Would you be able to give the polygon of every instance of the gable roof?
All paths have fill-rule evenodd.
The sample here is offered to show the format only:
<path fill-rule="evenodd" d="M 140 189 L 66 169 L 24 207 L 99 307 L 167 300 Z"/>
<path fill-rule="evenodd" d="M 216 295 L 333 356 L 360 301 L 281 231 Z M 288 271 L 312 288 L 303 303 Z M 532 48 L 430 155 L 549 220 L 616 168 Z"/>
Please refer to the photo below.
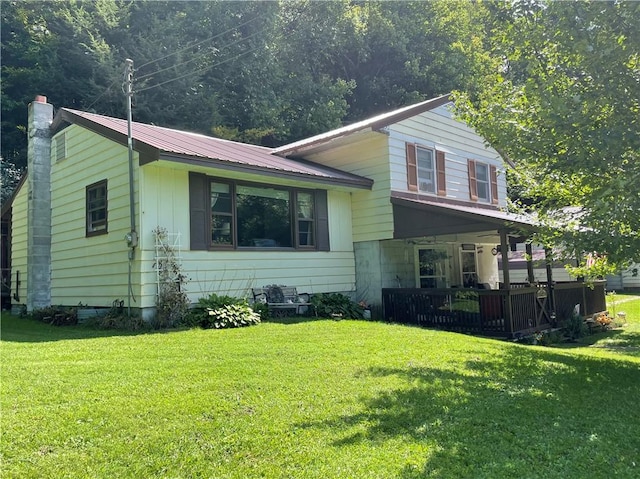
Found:
<path fill-rule="evenodd" d="M 355 133 L 363 131 L 376 131 L 403 120 L 436 108 L 452 101 L 449 93 L 435 98 L 375 116 L 358 122 L 295 142 L 273 149 L 273 153 L 282 156 L 298 156 L 303 154 L 305 150 L 320 144 Z"/>
<path fill-rule="evenodd" d="M 343 186 L 370 189 L 373 183 L 370 179 L 307 161 L 289 159 L 273 155 L 273 150 L 269 148 L 226 140 L 189 132 L 136 122 L 132 122 L 132 135 L 135 149 L 140 155 L 140 165 L 160 160 L 164 160 L 196 165 L 299 180 L 303 180 Z M 127 146 L 127 120 L 63 108 L 57 113 L 51 128 L 56 131 L 68 124 L 77 124 L 120 144 Z"/>

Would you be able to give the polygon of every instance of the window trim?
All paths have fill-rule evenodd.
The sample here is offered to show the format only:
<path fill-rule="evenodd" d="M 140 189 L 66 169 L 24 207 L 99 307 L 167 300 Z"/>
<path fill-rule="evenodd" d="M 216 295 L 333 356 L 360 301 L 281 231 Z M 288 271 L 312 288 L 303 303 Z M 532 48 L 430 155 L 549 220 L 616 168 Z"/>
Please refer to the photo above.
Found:
<path fill-rule="evenodd" d="M 428 146 L 420 144 L 407 142 L 405 145 L 407 177 L 407 190 L 409 191 L 446 197 L 447 196 L 446 173 L 446 156 L 444 151 L 434 146 Z M 420 189 L 420 181 L 418 171 L 418 150 L 420 149 L 432 151 L 434 191 L 425 191 Z"/>
<path fill-rule="evenodd" d="M 435 194 L 439 191 L 438 178 L 438 174 L 436 162 L 436 153 L 435 149 L 427 147 L 420 145 L 415 145 L 416 155 L 416 171 L 418 191 L 421 193 L 430 194 Z M 431 163 L 432 167 L 430 171 L 431 171 L 433 184 L 433 190 L 425 190 L 421 189 L 421 182 L 419 160 L 419 154 L 420 150 L 427 151 L 431 152 Z M 424 167 L 423 170 L 428 171 Z"/>
<path fill-rule="evenodd" d="M 485 203 L 491 203 L 492 200 L 491 183 L 490 167 L 488 163 L 477 161 L 475 161 L 475 171 L 476 191 L 477 201 Z M 478 167 L 479 165 L 486 168 L 486 180 L 480 180 L 478 176 Z M 487 197 L 480 196 L 478 185 L 481 183 L 486 186 Z"/>
<path fill-rule="evenodd" d="M 86 186 L 85 191 L 85 236 L 90 237 L 108 234 L 108 183 L 107 179 L 105 179 Z M 98 189 L 99 188 L 104 188 L 104 196 L 105 198 L 104 207 L 96 208 L 90 208 L 90 191 Z M 104 208 L 104 228 L 100 229 L 92 228 L 91 217 L 91 213 L 102 210 Z"/>
<path fill-rule="evenodd" d="M 319 237 L 319 229 L 318 190 L 280 185 L 274 185 L 215 177 L 206 176 L 206 209 L 208 213 L 206 221 L 207 241 L 207 250 L 216 251 L 244 251 L 248 250 L 255 251 L 290 251 L 294 250 L 307 251 L 315 251 L 322 250 L 321 241 Z M 275 189 L 288 192 L 289 198 L 290 231 L 292 235 L 291 242 L 292 246 L 269 247 L 251 246 L 238 246 L 237 186 L 246 186 L 267 189 Z M 211 187 L 213 183 L 225 184 L 229 185 L 232 209 L 231 218 L 231 230 L 232 244 L 214 244 L 211 239 L 212 225 Z M 297 216 L 298 198 L 298 193 L 310 193 L 313 198 L 313 220 L 312 225 L 314 245 L 300 245 L 299 237 L 300 231 L 299 225 L 300 221 Z"/>
<path fill-rule="evenodd" d="M 469 190 L 470 200 L 476 202 L 489 203 L 495 205 L 499 204 L 498 193 L 497 167 L 489 163 L 472 159 L 468 159 Z M 488 198 L 479 198 L 478 191 L 477 167 L 478 163 L 487 167 L 487 188 Z"/>

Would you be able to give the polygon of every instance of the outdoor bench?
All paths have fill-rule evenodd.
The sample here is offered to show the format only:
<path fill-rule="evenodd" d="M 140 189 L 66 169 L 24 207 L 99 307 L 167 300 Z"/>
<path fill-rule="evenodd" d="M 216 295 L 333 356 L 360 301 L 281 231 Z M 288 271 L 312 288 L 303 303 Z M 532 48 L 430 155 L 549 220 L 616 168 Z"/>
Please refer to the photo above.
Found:
<path fill-rule="evenodd" d="M 307 311 L 311 305 L 309 302 L 309 295 L 305 293 L 298 294 L 296 287 L 280 286 L 273 285 L 260 288 L 252 288 L 252 292 L 254 303 L 263 303 L 267 305 L 272 316 L 285 316 L 294 314 L 299 315 Z"/>

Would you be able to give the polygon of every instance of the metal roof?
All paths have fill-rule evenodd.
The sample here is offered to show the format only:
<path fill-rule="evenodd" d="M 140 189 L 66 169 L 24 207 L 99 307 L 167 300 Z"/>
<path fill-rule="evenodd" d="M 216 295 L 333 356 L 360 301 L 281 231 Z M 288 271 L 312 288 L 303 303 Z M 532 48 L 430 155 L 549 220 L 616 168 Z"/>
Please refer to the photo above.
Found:
<path fill-rule="evenodd" d="M 211 137 L 204 135 L 142 123 L 132 122 L 132 134 L 135 149 L 140 152 L 141 165 L 158 160 L 164 160 L 195 164 L 199 166 L 237 170 L 261 174 L 347 186 L 370 189 L 373 183 L 370 179 L 307 161 L 284 158 L 274 155 L 273 149 Z M 57 114 L 52 127 L 58 129 L 65 123 L 78 124 L 121 144 L 127 145 L 127 120 L 63 108 Z"/>
<path fill-rule="evenodd" d="M 361 131 L 375 131 L 395 123 L 436 108 L 451 101 L 450 94 L 446 94 L 435 98 L 385 113 L 336 129 L 273 149 L 273 153 L 283 156 L 300 154 L 306 150 L 317 145 Z"/>

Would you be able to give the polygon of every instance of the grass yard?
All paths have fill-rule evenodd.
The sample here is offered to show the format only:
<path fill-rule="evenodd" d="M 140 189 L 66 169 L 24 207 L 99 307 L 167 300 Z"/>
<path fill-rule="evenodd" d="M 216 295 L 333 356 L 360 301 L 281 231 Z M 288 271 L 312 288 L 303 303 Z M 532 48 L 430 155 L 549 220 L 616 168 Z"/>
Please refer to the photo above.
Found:
<path fill-rule="evenodd" d="M 617 304 L 617 311 L 626 311 L 629 324 L 625 329 L 601 333 L 571 347 L 539 347 L 374 322 L 321 320 L 286 324 L 273 322 L 236 330 L 195 330 L 140 334 L 97 331 L 81 326 L 56 328 L 3 314 L 1 346 L 1 477 L 6 478 L 282 478 L 581 478 L 640 477 L 640 299 Z"/>

